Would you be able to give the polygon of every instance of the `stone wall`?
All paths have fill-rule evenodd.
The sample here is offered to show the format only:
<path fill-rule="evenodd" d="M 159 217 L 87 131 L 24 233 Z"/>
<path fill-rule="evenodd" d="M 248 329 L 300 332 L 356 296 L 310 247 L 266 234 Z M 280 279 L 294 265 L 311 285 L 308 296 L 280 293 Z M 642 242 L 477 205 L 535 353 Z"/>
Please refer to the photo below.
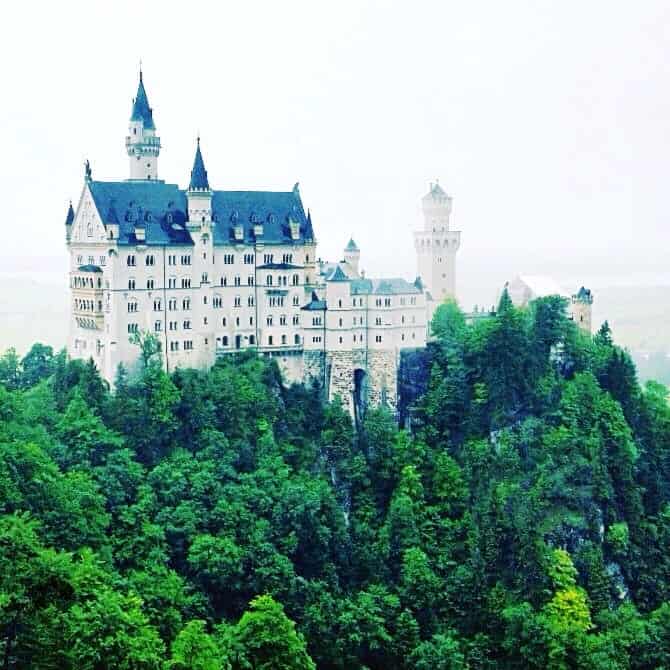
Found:
<path fill-rule="evenodd" d="M 369 377 L 368 390 L 368 402 L 370 406 L 386 405 L 394 414 L 397 407 L 397 377 L 398 369 L 396 352 L 392 350 L 370 350 L 368 354 L 368 373 Z"/>

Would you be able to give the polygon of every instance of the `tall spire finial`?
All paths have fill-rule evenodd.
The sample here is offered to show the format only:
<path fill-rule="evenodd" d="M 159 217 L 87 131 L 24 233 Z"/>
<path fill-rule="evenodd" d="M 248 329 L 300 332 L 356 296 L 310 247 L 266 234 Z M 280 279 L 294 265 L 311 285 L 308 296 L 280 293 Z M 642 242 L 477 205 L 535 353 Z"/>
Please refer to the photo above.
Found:
<path fill-rule="evenodd" d="M 139 62 L 139 78 L 141 83 L 143 78 L 142 75 L 143 75 L 142 70 L 142 60 L 140 57 Z"/>

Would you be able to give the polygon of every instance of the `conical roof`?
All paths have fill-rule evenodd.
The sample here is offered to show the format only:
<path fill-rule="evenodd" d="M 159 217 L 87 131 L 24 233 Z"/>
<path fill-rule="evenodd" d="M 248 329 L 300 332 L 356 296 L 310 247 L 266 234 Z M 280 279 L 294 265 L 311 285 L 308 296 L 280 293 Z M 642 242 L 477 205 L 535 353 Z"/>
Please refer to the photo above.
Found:
<path fill-rule="evenodd" d="M 72 225 L 73 222 L 75 217 L 75 213 L 73 207 L 72 202 L 70 201 L 66 217 L 65 225 Z"/>
<path fill-rule="evenodd" d="M 346 247 L 345 246 L 345 251 L 350 252 L 354 252 L 359 251 L 359 249 L 356 244 L 352 237 L 350 239 Z"/>
<path fill-rule="evenodd" d="M 155 129 L 152 113 L 152 109 L 149 105 L 147 96 L 143 81 L 142 73 L 140 70 L 140 75 L 137 94 L 133 102 L 133 106 L 130 121 L 142 121 L 145 129 Z"/>
<path fill-rule="evenodd" d="M 195 157 L 189 186 L 189 190 L 209 190 L 209 186 L 207 172 L 205 168 L 200 146 L 200 138 L 198 137 Z"/>

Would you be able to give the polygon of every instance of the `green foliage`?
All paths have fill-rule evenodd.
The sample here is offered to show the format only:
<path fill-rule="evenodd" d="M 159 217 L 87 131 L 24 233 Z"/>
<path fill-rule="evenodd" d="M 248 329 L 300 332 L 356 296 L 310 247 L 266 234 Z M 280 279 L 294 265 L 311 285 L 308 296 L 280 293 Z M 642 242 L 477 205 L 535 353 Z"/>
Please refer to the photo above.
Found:
<path fill-rule="evenodd" d="M 629 355 L 616 346 L 607 325 L 589 339 L 567 318 L 565 300 L 546 297 L 519 311 L 504 293 L 497 313 L 469 325 L 453 301 L 438 307 L 432 326 L 435 338 L 426 352 L 428 387 L 409 410 L 409 429 L 399 430 L 388 408 L 368 408 L 355 426 L 339 399 L 323 405 L 320 388 L 284 387 L 276 364 L 246 352 L 221 360 L 210 370 L 163 371 L 152 339 L 138 338 L 145 364 L 133 375 L 120 368 L 113 392 L 100 378 L 92 361 L 72 361 L 37 344 L 22 361 L 11 350 L 0 359 L 0 667 L 11 669 L 91 668 L 236 670 L 244 668 L 406 669 L 625 669 L 670 667 L 670 407 L 667 389 L 653 382 L 640 389 Z"/>

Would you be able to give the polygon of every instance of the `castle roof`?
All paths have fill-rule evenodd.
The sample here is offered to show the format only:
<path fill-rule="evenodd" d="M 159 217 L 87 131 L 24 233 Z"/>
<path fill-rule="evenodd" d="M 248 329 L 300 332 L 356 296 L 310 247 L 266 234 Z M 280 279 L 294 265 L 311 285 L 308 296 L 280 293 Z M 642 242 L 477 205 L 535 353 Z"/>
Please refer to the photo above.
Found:
<path fill-rule="evenodd" d="M 384 278 L 378 279 L 360 278 L 351 281 L 351 294 L 358 294 L 394 295 L 403 294 L 420 294 L 421 290 L 414 284 L 402 278 Z"/>
<path fill-rule="evenodd" d="M 75 213 L 73 207 L 72 202 L 70 201 L 66 217 L 65 223 L 66 227 L 68 225 L 72 225 L 73 222 L 75 217 Z"/>
<path fill-rule="evenodd" d="M 130 121 L 142 121 L 145 129 L 155 129 L 152 113 L 152 110 L 149 105 L 147 96 L 143 82 L 142 73 L 140 69 L 140 74 L 137 94 L 133 102 L 133 106 Z"/>
<path fill-rule="evenodd" d="M 592 293 L 590 289 L 586 289 L 583 285 L 577 293 L 575 297 L 578 300 L 582 302 L 591 303 L 593 300 Z"/>
<path fill-rule="evenodd" d="M 302 310 L 309 311 L 322 311 L 327 309 L 327 304 L 325 300 L 319 299 L 317 294 L 314 290 L 311 297 L 311 301 L 301 308 Z"/>
<path fill-rule="evenodd" d="M 209 190 L 209 183 L 200 147 L 200 139 L 198 136 L 197 141 L 197 146 L 192 170 L 190 179 L 189 190 Z"/>
<path fill-rule="evenodd" d="M 87 265 L 82 265 L 78 267 L 78 271 L 85 272 L 103 273 L 102 272 L 102 270 L 100 266 L 91 264 L 85 264 Z"/>
<path fill-rule="evenodd" d="M 350 252 L 354 252 L 359 251 L 359 249 L 352 237 L 350 239 L 346 247 L 345 246 L 345 251 Z"/>
<path fill-rule="evenodd" d="M 333 282 L 338 282 L 349 281 L 349 279 L 343 271 L 341 267 L 337 265 L 334 272 L 325 280 Z"/>
<path fill-rule="evenodd" d="M 429 192 L 424 196 L 424 200 L 429 199 L 435 197 L 447 197 L 447 193 L 444 190 L 440 185 L 438 181 L 430 184 Z"/>
<path fill-rule="evenodd" d="M 187 215 L 187 205 L 186 192 L 174 184 L 169 184 L 159 181 L 140 181 L 106 182 L 91 180 L 88 184 L 97 209 L 106 224 L 119 224 L 119 245 L 134 245 L 138 242 L 133 231 L 138 224 L 146 226 L 144 245 L 192 245 L 193 241 L 186 227 Z M 299 194 L 293 190 L 286 192 L 260 191 L 212 191 L 212 201 L 213 235 L 215 244 L 253 243 L 256 239 L 254 227 L 262 223 L 262 240 L 269 244 L 294 244 L 288 220 L 299 223 L 301 239 L 309 239 L 310 228 Z M 242 240 L 238 239 L 235 234 L 235 227 L 242 227 Z"/>

